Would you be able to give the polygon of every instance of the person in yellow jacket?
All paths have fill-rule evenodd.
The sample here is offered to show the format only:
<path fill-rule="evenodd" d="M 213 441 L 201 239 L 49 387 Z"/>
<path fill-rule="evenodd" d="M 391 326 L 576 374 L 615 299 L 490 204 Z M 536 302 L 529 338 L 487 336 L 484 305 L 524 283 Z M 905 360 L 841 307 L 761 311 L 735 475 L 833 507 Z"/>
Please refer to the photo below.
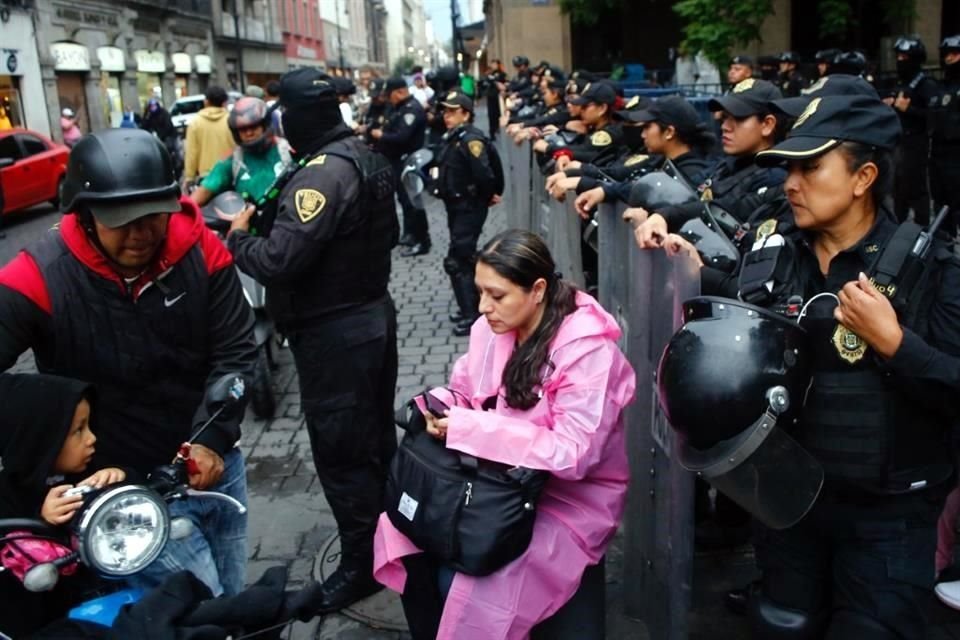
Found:
<path fill-rule="evenodd" d="M 214 164 L 232 153 L 235 143 L 228 125 L 228 111 L 224 106 L 227 101 L 227 93 L 221 86 L 211 86 L 205 91 L 204 108 L 199 111 L 196 118 L 188 125 L 186 132 L 184 171 L 184 183 L 197 182 L 210 171 Z"/>

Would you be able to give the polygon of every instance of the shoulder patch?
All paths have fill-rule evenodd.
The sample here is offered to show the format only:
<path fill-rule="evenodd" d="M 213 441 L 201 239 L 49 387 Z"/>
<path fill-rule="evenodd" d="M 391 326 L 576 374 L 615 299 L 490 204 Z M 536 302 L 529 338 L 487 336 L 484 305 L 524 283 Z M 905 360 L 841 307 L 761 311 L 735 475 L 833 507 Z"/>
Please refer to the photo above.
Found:
<path fill-rule="evenodd" d="M 624 166 L 629 167 L 647 160 L 649 156 L 645 154 L 636 154 L 627 158 L 624 162 Z"/>
<path fill-rule="evenodd" d="M 408 126 L 412 126 L 416 118 L 415 114 L 411 113 L 408 113 L 403 116 L 404 123 Z"/>
<path fill-rule="evenodd" d="M 755 79 L 751 78 L 748 78 L 738 83 L 731 91 L 733 94 L 741 93 L 753 88 L 755 84 Z"/>
<path fill-rule="evenodd" d="M 326 158 L 326 154 L 321 154 L 309 161 L 305 166 L 311 166 L 324 165 Z"/>
<path fill-rule="evenodd" d="M 322 211 L 326 203 L 326 198 L 322 193 L 314 189 L 300 189 L 295 192 L 294 200 L 298 216 L 302 223 L 306 223 L 318 216 Z"/>
<path fill-rule="evenodd" d="M 593 133 L 590 138 L 591 144 L 595 146 L 609 146 L 612 142 L 612 138 L 608 132 L 603 130 L 601 130 Z"/>
<path fill-rule="evenodd" d="M 468 148 L 470 152 L 474 157 L 479 158 L 483 154 L 484 150 L 484 143 L 480 140 L 472 140 L 468 142 Z"/>

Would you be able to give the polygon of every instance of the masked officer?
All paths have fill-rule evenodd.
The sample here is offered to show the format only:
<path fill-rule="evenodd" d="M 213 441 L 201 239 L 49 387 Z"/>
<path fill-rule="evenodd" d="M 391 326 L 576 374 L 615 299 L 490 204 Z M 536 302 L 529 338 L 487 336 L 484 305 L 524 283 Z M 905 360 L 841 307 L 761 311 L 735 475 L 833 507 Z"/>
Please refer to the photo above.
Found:
<path fill-rule="evenodd" d="M 928 185 L 928 163 L 930 150 L 929 109 L 934 106 L 939 94 L 937 83 L 923 72 L 922 66 L 927 56 L 925 46 L 918 37 L 905 36 L 897 39 L 893 48 L 897 61 L 897 84 L 883 100 L 897 111 L 903 132 L 898 150 L 894 197 L 896 214 L 904 220 L 912 208 L 917 224 L 926 225 L 930 218 L 930 197 Z"/>
<path fill-rule="evenodd" d="M 298 169 L 288 180 L 279 195 L 273 227 L 266 238 L 248 233 L 252 207 L 232 223 L 227 243 L 241 269 L 267 286 L 269 312 L 288 337 L 297 368 L 303 406 L 317 474 L 338 526 L 342 551 L 339 568 L 314 592 L 314 611 L 320 614 L 338 610 L 381 589 L 372 577 L 373 537 L 382 503 L 387 468 L 396 446 L 392 412 L 397 366 L 395 310 L 387 290 L 391 267 L 391 250 L 398 234 L 394 203 L 394 180 L 390 161 L 365 146 L 342 121 L 334 86 L 329 77 L 315 69 L 303 68 L 288 72 L 281 79 L 280 100 L 284 107 L 283 127 L 299 156 Z"/>
<path fill-rule="evenodd" d="M 473 323 L 479 315 L 479 298 L 474 281 L 474 269 L 477 244 L 490 205 L 498 203 L 504 187 L 504 178 L 500 160 L 492 144 L 472 122 L 474 114 L 473 100 L 461 92 L 451 91 L 440 99 L 447 130 L 436 163 L 439 171 L 436 183 L 436 195 L 442 199 L 446 206 L 450 236 L 449 251 L 443 263 L 444 269 L 450 278 L 459 313 L 451 317 L 456 323 L 453 335 L 468 336 Z"/>
<path fill-rule="evenodd" d="M 376 142 L 376 149 L 385 155 L 391 162 L 394 169 L 396 183 L 399 184 L 405 156 L 423 147 L 425 140 L 426 117 L 424 109 L 416 99 L 411 95 L 406 82 L 402 77 L 391 77 L 386 82 L 384 92 L 390 107 L 388 118 L 383 128 L 370 130 L 370 135 Z M 421 208 L 416 207 L 407 195 L 405 189 L 398 189 L 397 194 L 403 213 L 403 234 L 399 243 L 405 247 L 401 252 L 401 256 L 409 257 L 428 253 L 431 245 L 426 212 Z"/>
<path fill-rule="evenodd" d="M 830 74 L 832 64 L 834 59 L 838 54 L 842 53 L 840 49 L 833 48 L 818 50 L 815 55 L 815 61 L 818 75 L 818 79 L 824 77 Z"/>
<path fill-rule="evenodd" d="M 758 154 L 758 163 L 787 162 L 788 174 L 784 188 L 794 213 L 789 225 L 772 221 L 759 227 L 754 250 L 745 256 L 740 274 L 739 298 L 767 308 L 800 325 L 804 335 L 777 353 L 782 362 L 764 371 L 773 374 L 750 411 L 765 414 L 741 433 L 714 434 L 694 445 L 701 453 L 710 452 L 716 436 L 734 443 L 749 433 L 786 433 L 809 460 L 800 465 L 784 461 L 796 476 L 790 493 L 804 495 L 798 509 L 780 513 L 763 499 L 777 493 L 767 481 L 778 468 L 755 459 L 741 468 L 753 478 L 737 498 L 760 520 L 755 541 L 758 564 L 763 573 L 759 594 L 750 601 L 754 638 L 855 638 L 918 640 L 927 637 L 922 601 L 933 584 L 937 518 L 953 474 L 948 427 L 957 421 L 956 395 L 960 389 L 960 266 L 941 239 L 925 237 L 917 224 L 900 225 L 885 205 L 892 187 L 893 155 L 901 129 L 896 113 L 875 97 L 855 95 L 818 97 L 811 100 L 784 142 Z M 670 363 L 659 372 L 676 423 L 685 423 L 677 401 L 705 381 L 695 374 L 680 383 Z M 713 463 L 687 456 L 685 466 L 699 469 L 711 482 L 736 496 L 736 489 L 725 481 L 742 466 L 735 463 L 722 470 Z M 737 327 L 737 336 L 761 337 L 769 349 L 781 333 Z M 799 386 L 774 380 L 802 366 L 810 370 Z M 714 324 L 715 346 L 731 343 L 722 323 Z M 727 350 L 724 366 L 738 372 L 738 349 Z M 738 459 L 735 451 L 712 450 L 725 461 Z M 676 350 L 664 361 L 680 363 L 684 357 Z M 793 406 L 796 420 L 780 419 Z M 750 381 L 737 375 L 732 382 L 751 386 Z M 755 321 L 768 311 L 752 309 Z"/>
<path fill-rule="evenodd" d="M 930 173 L 932 195 L 937 208 L 947 205 L 951 207 L 954 216 L 960 216 L 960 34 L 943 39 L 940 50 L 943 73 L 943 85 L 933 115 Z M 955 217 L 951 222 L 954 231 L 958 221 Z"/>

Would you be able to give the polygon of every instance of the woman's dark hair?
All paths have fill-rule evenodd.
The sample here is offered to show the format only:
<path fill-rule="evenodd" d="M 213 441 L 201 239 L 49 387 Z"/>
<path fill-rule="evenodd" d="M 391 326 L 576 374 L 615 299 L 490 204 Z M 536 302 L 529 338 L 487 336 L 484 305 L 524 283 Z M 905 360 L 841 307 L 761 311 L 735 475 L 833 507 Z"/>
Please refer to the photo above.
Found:
<path fill-rule="evenodd" d="M 548 349 L 564 318 L 576 309 L 576 286 L 563 280 L 555 272 L 555 264 L 545 243 L 538 235 L 518 229 L 511 229 L 497 235 L 484 246 L 478 256 L 478 261 L 490 267 L 500 276 L 529 291 L 538 279 L 543 278 L 547 284 L 543 303 L 545 307 L 541 322 L 529 338 L 515 349 L 504 369 L 503 378 L 507 404 L 514 409 L 529 409 L 537 403 L 539 397 L 535 389 L 542 381 L 542 376 L 545 366 L 551 366 Z"/>
<path fill-rule="evenodd" d="M 894 178 L 894 161 L 892 152 L 874 147 L 860 142 L 846 141 L 841 144 L 839 148 L 847 158 L 849 172 L 855 172 L 868 162 L 874 163 L 878 169 L 878 174 L 870 190 L 874 205 L 879 209 L 887 197 L 892 194 Z"/>
<path fill-rule="evenodd" d="M 716 142 L 716 138 L 710 131 L 708 125 L 699 121 L 695 127 L 686 127 L 679 129 L 674 125 L 657 121 L 660 128 L 665 131 L 669 126 L 673 126 L 680 141 L 687 145 L 697 152 L 701 155 L 707 155 L 711 153 L 715 147 Z"/>

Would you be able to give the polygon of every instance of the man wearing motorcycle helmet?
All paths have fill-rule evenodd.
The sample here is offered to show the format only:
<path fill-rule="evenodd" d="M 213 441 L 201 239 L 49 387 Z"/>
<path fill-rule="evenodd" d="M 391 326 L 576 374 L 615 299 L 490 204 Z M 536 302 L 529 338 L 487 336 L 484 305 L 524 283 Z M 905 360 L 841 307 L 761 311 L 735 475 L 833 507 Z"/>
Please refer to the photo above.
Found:
<path fill-rule="evenodd" d="M 93 425 L 98 439 L 92 467 L 121 466 L 144 476 L 173 458 L 181 444 L 210 416 L 204 402 L 204 388 L 227 373 L 251 374 L 256 357 L 252 311 L 245 299 L 231 257 L 221 241 L 207 229 L 193 200 L 181 198 L 169 154 L 160 141 L 143 130 L 109 129 L 85 135 L 72 150 L 61 192 L 64 216 L 58 228 L 46 234 L 0 270 L 0 369 L 13 366 L 22 352 L 33 349 L 39 371 L 90 381 L 97 387 L 98 403 Z M 171 504 L 171 514 L 188 517 L 196 524 L 189 537 L 168 544 L 160 558 L 130 581 L 145 586 L 157 585 L 165 574 L 187 568 L 217 593 L 236 593 L 244 586 L 246 559 L 246 517 L 224 502 L 193 498 Z M 190 455 L 198 468 L 188 477 L 192 488 L 217 490 L 246 502 L 244 458 L 237 447 L 243 411 L 218 417 L 194 442 Z"/>
<path fill-rule="evenodd" d="M 271 114 L 264 101 L 258 98 L 246 96 L 237 101 L 228 118 L 228 126 L 237 145 L 230 156 L 218 161 L 191 196 L 198 206 L 203 206 L 219 193 L 230 190 L 240 192 L 247 200 L 258 201 L 275 181 L 292 163 L 290 143 L 275 133 Z"/>
<path fill-rule="evenodd" d="M 900 36 L 895 42 L 893 48 L 897 62 L 897 83 L 882 100 L 895 109 L 899 117 L 903 133 L 897 151 L 894 195 L 895 205 L 894 210 L 903 222 L 911 209 L 917 224 L 926 225 L 930 219 L 930 196 L 928 186 L 928 166 L 930 138 L 929 117 L 939 95 L 938 83 L 924 72 L 922 68 L 927 56 L 926 49 L 922 41 L 916 36 Z"/>

